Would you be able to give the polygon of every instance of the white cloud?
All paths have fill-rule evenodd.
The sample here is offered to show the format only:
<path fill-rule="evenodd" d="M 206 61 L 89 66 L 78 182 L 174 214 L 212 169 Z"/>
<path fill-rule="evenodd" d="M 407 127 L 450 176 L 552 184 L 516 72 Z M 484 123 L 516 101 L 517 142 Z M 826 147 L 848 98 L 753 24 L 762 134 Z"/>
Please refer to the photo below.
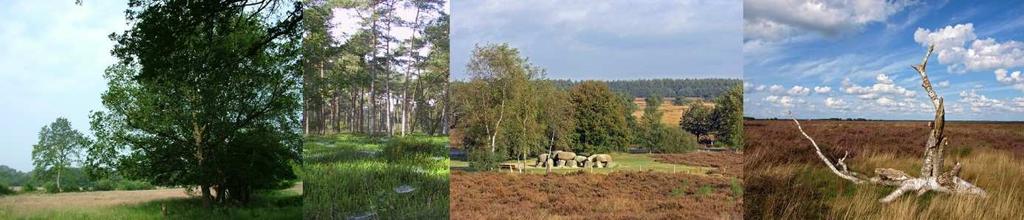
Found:
<path fill-rule="evenodd" d="M 792 107 L 796 104 L 801 104 L 806 103 L 806 101 L 802 99 L 796 98 L 798 99 L 795 99 L 789 96 L 782 96 L 770 95 L 764 98 L 764 100 L 774 105 L 784 107 Z"/>
<path fill-rule="evenodd" d="M 961 99 L 959 101 L 969 106 L 969 109 L 973 112 L 1009 111 L 1010 112 L 1024 112 L 1024 97 L 1019 97 L 1009 101 L 990 98 L 984 95 L 978 94 L 976 90 L 972 89 L 968 91 L 963 91 L 959 94 Z"/>
<path fill-rule="evenodd" d="M 761 91 L 765 90 L 766 85 L 759 85 L 755 87 L 754 90 L 757 91 Z"/>
<path fill-rule="evenodd" d="M 789 91 L 788 89 L 787 94 L 794 96 L 804 96 L 809 94 L 811 89 L 797 85 L 795 86 L 793 86 Z"/>
<path fill-rule="evenodd" d="M 942 88 L 948 88 L 950 85 L 950 81 L 948 80 L 944 80 L 946 81 L 941 81 L 936 84 L 937 87 Z"/>
<path fill-rule="evenodd" d="M 745 39 L 754 39 L 770 41 L 776 41 L 804 31 L 815 32 L 827 36 L 833 36 L 856 30 L 870 23 L 886 21 L 889 17 L 903 10 L 914 2 L 906 0 L 862 0 L 856 1 L 834 0 L 806 1 L 802 0 L 745 0 L 744 5 L 744 25 Z"/>
<path fill-rule="evenodd" d="M 825 94 L 831 92 L 832 88 L 827 86 L 821 86 L 823 87 L 815 86 L 814 89 L 815 92 L 819 94 Z"/>
<path fill-rule="evenodd" d="M 849 94 L 861 95 L 862 98 L 874 98 L 881 95 L 897 95 L 907 97 L 914 97 L 916 93 L 905 88 L 894 84 L 894 83 L 886 74 L 878 74 L 876 77 L 876 83 L 871 86 L 862 87 L 853 83 L 848 79 L 844 79 L 842 83 L 842 91 Z"/>
<path fill-rule="evenodd" d="M 838 109 L 843 109 L 847 108 L 847 104 L 844 100 L 837 98 L 831 97 L 829 97 L 825 99 L 825 106 L 829 108 Z"/>
<path fill-rule="evenodd" d="M 1005 69 L 998 69 L 994 72 L 998 82 L 1005 84 L 1013 85 L 1014 88 L 1019 90 L 1024 91 L 1024 76 L 1022 76 L 1021 71 L 1015 71 L 1010 73 Z"/>
<path fill-rule="evenodd" d="M 784 92 L 785 92 L 785 88 L 783 86 L 775 84 L 768 87 L 768 91 L 771 93 L 776 94 L 780 94 Z"/>
<path fill-rule="evenodd" d="M 955 73 L 964 73 L 970 71 L 989 70 L 1001 68 L 1024 67 L 1024 43 L 1014 40 L 999 42 L 992 38 L 979 39 L 974 32 L 974 27 L 972 23 L 949 26 L 934 31 L 918 27 L 914 34 L 914 40 L 924 46 L 934 44 L 940 63 L 949 65 L 948 70 Z"/>

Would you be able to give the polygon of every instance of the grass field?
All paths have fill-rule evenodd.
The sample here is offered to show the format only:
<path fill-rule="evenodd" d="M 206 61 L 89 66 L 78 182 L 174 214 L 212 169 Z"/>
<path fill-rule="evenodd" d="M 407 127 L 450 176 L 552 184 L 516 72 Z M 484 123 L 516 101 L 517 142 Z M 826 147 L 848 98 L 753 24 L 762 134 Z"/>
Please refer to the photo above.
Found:
<path fill-rule="evenodd" d="M 1024 219 L 1024 177 L 1024 123 L 983 123 L 947 122 L 945 132 L 950 141 L 945 154 L 947 170 L 956 160 L 964 163 L 961 177 L 988 191 L 990 197 L 985 199 L 947 195 L 933 192 L 920 196 L 910 193 L 889 204 L 880 204 L 877 200 L 895 189 L 891 187 L 855 185 L 832 174 L 814 154 L 809 142 L 800 135 L 792 121 L 745 121 L 746 144 L 745 177 L 747 195 L 744 199 L 746 217 L 750 219 Z M 830 158 L 841 158 L 846 150 L 851 153 L 846 162 L 853 170 L 868 174 L 875 168 L 886 167 L 902 170 L 917 177 L 928 131 L 927 122 L 881 122 L 801 121 L 808 134 L 814 138 Z"/>
<path fill-rule="evenodd" d="M 180 188 L 151 190 L 86 192 L 52 194 L 40 193 L 30 193 L 0 197 L 0 219 L 296 219 L 302 217 L 302 189 L 300 185 L 289 189 L 256 195 L 251 203 L 244 206 L 204 208 L 201 201 L 194 197 L 189 197 L 185 190 Z M 166 216 L 163 214 L 166 207 Z"/>
<path fill-rule="evenodd" d="M 453 160 L 451 195 L 452 218 L 459 219 L 691 219 L 741 219 L 743 189 L 740 177 L 731 172 L 721 172 L 721 170 L 734 170 L 742 156 L 734 153 L 709 153 L 727 155 L 709 157 L 705 155 L 693 156 L 693 154 L 709 154 L 703 151 L 684 154 L 612 154 L 614 160 L 611 168 L 554 168 L 554 174 L 544 175 L 545 168 L 532 167 L 529 163 L 524 174 L 507 171 L 475 172 L 461 171 L 469 163 Z M 694 158 L 714 158 L 700 161 Z M 534 159 L 526 161 L 532 164 Z"/>
<path fill-rule="evenodd" d="M 306 219 L 342 219 L 364 217 L 380 219 L 447 219 L 449 214 L 449 162 L 446 149 L 447 137 L 412 136 L 404 138 L 377 138 L 348 134 L 341 134 L 336 136 L 307 138 L 304 147 L 304 155 L 305 169 L 302 175 L 305 185 L 304 212 Z"/>

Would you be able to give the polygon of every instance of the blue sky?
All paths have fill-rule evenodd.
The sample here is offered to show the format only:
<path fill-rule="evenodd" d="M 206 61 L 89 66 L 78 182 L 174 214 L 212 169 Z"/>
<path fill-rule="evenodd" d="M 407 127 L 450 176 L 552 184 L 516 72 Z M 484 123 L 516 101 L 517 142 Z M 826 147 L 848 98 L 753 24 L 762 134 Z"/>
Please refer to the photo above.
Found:
<path fill-rule="evenodd" d="M 744 44 L 745 114 L 754 117 L 788 117 L 786 112 L 791 111 L 799 118 L 858 117 L 877 119 L 931 119 L 934 111 L 923 89 L 918 74 L 909 67 L 922 61 L 928 44 L 937 45 L 928 67 L 928 74 L 938 93 L 945 98 L 948 120 L 1024 120 L 1024 67 L 1024 15 L 1024 5 L 1014 1 L 910 1 L 899 0 L 826 1 L 816 4 L 793 0 L 747 0 L 744 4 Z"/>
<path fill-rule="evenodd" d="M 88 112 L 101 109 L 100 94 L 105 90 L 106 81 L 102 78 L 103 70 L 115 61 L 109 52 L 114 44 L 107 37 L 110 33 L 123 31 L 126 27 L 123 13 L 128 3 L 121 1 L 84 1 L 82 6 L 75 5 L 73 1 L 0 1 L 0 118 L 0 164 L 24 171 L 32 170 L 31 153 L 32 145 L 37 143 L 39 128 L 52 122 L 58 117 L 67 117 L 74 128 L 89 135 Z"/>
<path fill-rule="evenodd" d="M 563 79 L 606 79 L 671 78 L 741 78 L 742 7 L 740 1 L 685 0 L 681 1 L 595 1 L 579 0 L 557 1 L 534 0 L 518 1 L 456 1 L 452 2 L 451 54 L 452 76 L 455 80 L 466 79 L 465 68 L 475 44 L 507 43 L 516 48 L 535 65 L 546 68 L 548 78 Z"/>

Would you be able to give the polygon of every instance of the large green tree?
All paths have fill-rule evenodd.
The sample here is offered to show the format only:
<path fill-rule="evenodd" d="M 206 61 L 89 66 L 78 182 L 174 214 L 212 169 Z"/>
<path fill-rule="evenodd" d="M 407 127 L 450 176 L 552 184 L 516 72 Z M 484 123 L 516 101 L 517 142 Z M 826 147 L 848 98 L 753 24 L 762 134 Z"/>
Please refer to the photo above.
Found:
<path fill-rule="evenodd" d="M 60 117 L 49 125 L 43 127 L 39 133 L 39 142 L 33 146 L 32 157 L 37 175 L 46 176 L 54 176 L 57 187 L 62 193 L 61 180 L 62 174 L 74 163 L 78 161 L 82 150 L 89 145 L 89 140 L 80 132 L 72 128 L 70 123 L 66 118 Z"/>
<path fill-rule="evenodd" d="M 575 131 L 573 135 L 573 150 L 579 152 L 593 152 L 623 151 L 628 143 L 626 137 L 627 133 L 626 106 L 620 101 L 620 97 L 613 93 L 605 83 L 597 81 L 585 81 L 570 89 L 570 102 L 574 110 Z"/>
<path fill-rule="evenodd" d="M 172 186 L 199 186 L 204 203 L 232 201 L 248 202 L 253 191 L 277 187 L 284 181 L 296 178 L 289 165 L 299 160 L 301 141 L 298 125 L 301 74 L 299 49 L 302 8 L 300 2 L 268 0 L 260 1 L 223 0 L 132 0 L 126 14 L 130 27 L 123 33 L 110 36 L 116 43 L 113 53 L 119 62 L 107 69 L 108 89 L 101 98 L 110 115 L 103 120 L 109 127 L 122 129 L 126 155 L 120 157 L 119 170 L 128 177 L 145 179 L 157 185 Z"/>
<path fill-rule="evenodd" d="M 740 85 L 731 87 L 725 94 L 715 99 L 715 108 L 711 114 L 711 118 L 715 123 L 714 129 L 717 134 L 718 140 L 730 147 L 738 149 L 743 147 L 743 87 Z"/>

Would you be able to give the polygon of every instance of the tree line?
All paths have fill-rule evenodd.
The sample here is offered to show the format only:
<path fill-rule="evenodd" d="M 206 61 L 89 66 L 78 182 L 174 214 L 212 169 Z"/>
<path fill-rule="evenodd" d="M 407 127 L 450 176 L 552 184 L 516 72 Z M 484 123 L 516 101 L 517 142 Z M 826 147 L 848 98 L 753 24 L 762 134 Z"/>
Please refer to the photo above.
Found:
<path fill-rule="evenodd" d="M 705 99 L 712 99 L 720 96 L 726 93 L 733 87 L 742 83 L 742 80 L 736 79 L 640 79 L 636 80 L 613 80 L 604 82 L 614 91 L 619 92 L 631 97 L 648 97 L 657 95 L 663 97 L 699 97 Z M 551 80 L 560 88 L 569 88 L 582 81 L 578 81 L 561 79 L 557 80 Z"/>
<path fill-rule="evenodd" d="M 383 0 L 379 1 L 311 1 L 305 11 L 306 36 L 303 43 L 304 95 L 303 128 L 306 135 L 320 135 L 343 132 L 359 133 L 375 135 L 403 135 L 413 132 L 421 132 L 430 134 L 447 133 L 445 124 L 448 93 L 449 16 L 443 11 L 444 0 Z M 340 19 L 354 19 L 356 27 L 338 27 L 330 21 L 347 14 L 353 16 Z M 413 18 L 399 16 L 402 10 L 413 11 Z M 338 28 L 349 28 L 346 33 L 331 34 Z M 400 36 L 400 30 L 411 30 L 411 36 Z M 338 10 L 346 12 L 339 15 Z"/>
<path fill-rule="evenodd" d="M 484 169 L 489 169 L 491 163 L 511 158 L 522 159 L 534 154 L 556 150 L 565 150 L 588 154 L 627 150 L 631 147 L 639 147 L 666 153 L 685 152 L 696 148 L 697 138 L 677 125 L 666 125 L 660 122 L 661 111 L 657 108 L 663 100 L 656 94 L 647 98 L 648 105 L 644 112 L 645 117 L 637 118 L 632 115 L 638 106 L 632 103 L 633 96 L 613 90 L 607 82 L 597 81 L 573 82 L 569 88 L 560 88 L 557 81 L 545 79 L 544 69 L 533 65 L 520 55 L 518 50 L 506 44 L 489 44 L 476 47 L 467 66 L 468 81 L 453 83 L 452 114 L 452 126 L 460 132 L 461 144 L 470 152 L 470 159 Z M 728 122 L 740 122 L 742 112 L 741 105 L 742 93 L 727 92 L 735 97 L 720 98 L 722 105 L 730 108 L 721 108 L 719 116 L 731 115 L 739 117 Z M 740 87 L 738 82 L 722 90 Z M 719 126 L 732 128 L 729 132 L 738 133 L 734 126 Z"/>

